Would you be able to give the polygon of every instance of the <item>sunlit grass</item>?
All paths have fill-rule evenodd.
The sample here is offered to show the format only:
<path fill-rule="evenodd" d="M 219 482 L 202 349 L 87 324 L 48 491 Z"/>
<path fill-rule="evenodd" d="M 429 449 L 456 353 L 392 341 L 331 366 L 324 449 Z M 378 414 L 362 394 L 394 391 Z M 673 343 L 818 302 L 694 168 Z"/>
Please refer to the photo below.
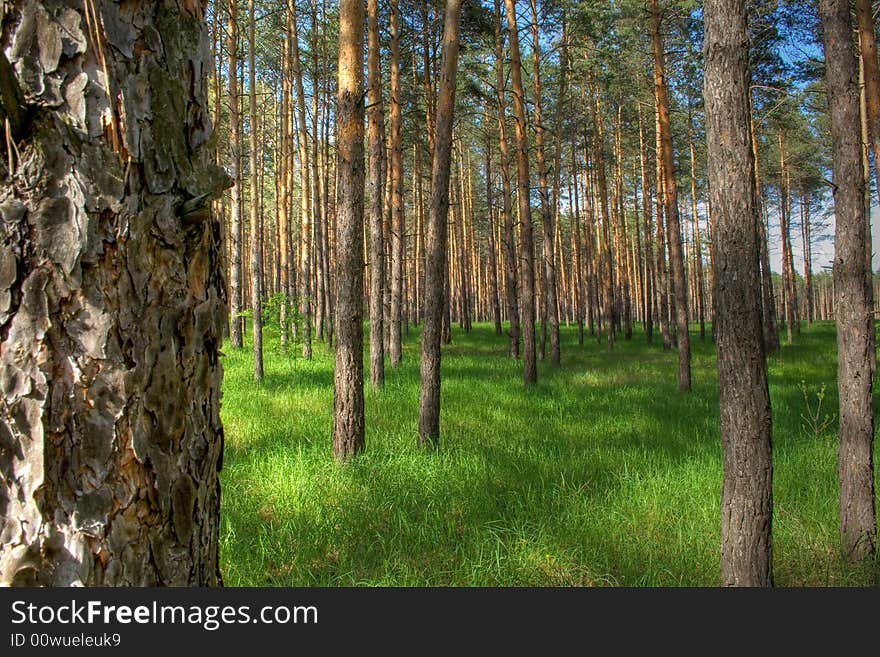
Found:
<path fill-rule="evenodd" d="M 304 361 L 296 348 L 282 354 L 275 333 L 266 334 L 266 379 L 261 387 L 253 383 L 250 351 L 226 348 L 223 411 L 226 441 L 222 482 L 222 567 L 225 583 L 238 586 L 439 585 L 468 586 L 621 586 L 716 585 L 719 580 L 719 505 L 721 466 L 714 345 L 693 335 L 693 391 L 685 396 L 677 391 L 676 356 L 646 342 L 639 332 L 630 343 L 620 340 L 612 354 L 590 337 L 579 347 L 574 327 L 563 329 L 562 367 L 539 363 L 539 383 L 526 391 L 521 384 L 521 363 L 506 358 L 506 337 L 497 338 L 489 325 L 477 325 L 469 335 L 455 327 L 453 344 L 444 348 L 440 452 L 426 454 L 416 447 L 418 408 L 418 333 L 414 328 L 405 342 L 403 365 L 386 371 L 385 390 L 366 389 L 367 452 L 343 468 L 331 460 L 332 396 L 332 353 L 316 343 L 313 362 Z M 832 325 L 817 324 L 769 362 L 774 424 L 774 564 L 776 584 L 794 586 L 862 584 L 869 580 L 842 567 L 837 546 L 836 422 L 817 436 L 800 417 L 808 409 L 800 385 L 803 380 L 812 404 L 823 383 L 828 387 L 823 409 L 836 413 L 836 347 Z"/>

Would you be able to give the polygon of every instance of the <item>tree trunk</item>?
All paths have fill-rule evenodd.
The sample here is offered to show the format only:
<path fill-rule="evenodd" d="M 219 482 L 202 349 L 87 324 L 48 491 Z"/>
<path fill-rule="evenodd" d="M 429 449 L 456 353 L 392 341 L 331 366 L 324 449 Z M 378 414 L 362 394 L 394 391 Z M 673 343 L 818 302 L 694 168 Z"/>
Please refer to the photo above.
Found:
<path fill-rule="evenodd" d="M 802 197 L 802 216 L 801 227 L 803 246 L 804 270 L 804 281 L 805 311 L 808 327 L 812 324 L 814 317 L 813 288 L 812 281 L 812 264 L 810 214 L 810 200 L 809 193 L 805 191 Z"/>
<path fill-rule="evenodd" d="M 763 197 L 758 157 L 756 127 L 750 100 L 750 140 L 754 165 L 755 189 L 756 198 L 755 203 L 755 209 L 758 214 L 757 219 L 758 243 L 761 273 L 762 317 L 766 354 L 772 354 L 778 351 L 780 346 L 776 316 L 776 307 L 770 266 L 767 223 L 762 201 Z"/>
<path fill-rule="evenodd" d="M 255 15 L 254 0 L 248 0 L 248 47 L 249 83 L 250 150 L 249 171 L 250 194 L 249 205 L 251 252 L 251 299 L 253 346 L 254 380 L 259 383 L 263 380 L 262 309 L 262 233 L 258 207 L 257 142 L 256 76 L 255 59 Z"/>
<path fill-rule="evenodd" d="M 502 185 L 503 235 L 502 243 L 505 265 L 505 278 L 507 298 L 507 309 L 509 324 L 509 344 L 508 353 L 511 358 L 518 358 L 520 353 L 519 302 L 519 294 L 516 241 L 511 202 L 511 187 L 509 175 L 509 154 L 506 133 L 504 80 L 503 67 L 503 35 L 501 27 L 501 0 L 495 0 L 495 63 L 497 106 L 499 130 L 500 170 Z"/>
<path fill-rule="evenodd" d="M 844 0 L 820 0 L 820 11 L 823 30 L 832 142 L 833 190 L 836 223 L 833 271 L 834 293 L 834 313 L 837 326 L 839 410 L 839 437 L 838 460 L 840 535 L 844 557 L 852 562 L 870 558 L 874 555 L 876 536 L 873 463 L 872 354 L 870 337 L 875 329 L 866 281 L 864 249 L 867 225 L 859 137 L 859 91 L 855 84 L 857 76 L 852 40 L 849 3 Z"/>
<path fill-rule="evenodd" d="M 755 183 L 749 129 L 749 43 L 745 5 L 737 0 L 706 0 L 704 7 L 705 34 L 704 45 L 705 74 L 704 79 L 710 198 L 714 219 L 712 234 L 715 254 L 716 350 L 718 360 L 720 419 L 724 464 L 721 509 L 721 582 L 727 586 L 772 586 L 771 532 L 772 506 L 771 416 L 761 320 L 756 236 Z"/>
<path fill-rule="evenodd" d="M 650 344 L 653 340 L 653 314 L 655 281 L 652 240 L 651 213 L 651 200 L 648 186 L 646 170 L 646 157 L 645 153 L 647 147 L 644 132 L 641 103 L 638 108 L 640 153 L 639 158 L 640 175 L 642 191 L 642 208 L 645 244 L 645 279 L 643 309 L 646 339 Z"/>
<path fill-rule="evenodd" d="M 312 265 L 314 272 L 314 312 L 315 326 L 318 340 L 323 340 L 325 325 L 327 321 L 324 299 L 326 290 L 324 260 L 326 254 L 323 245 L 323 239 L 321 189 L 321 181 L 319 173 L 319 136 L 320 132 L 318 98 L 319 54 L 318 39 L 317 0 L 312 0 L 310 21 L 311 25 L 312 77 L 313 82 L 312 105 L 312 131 L 310 164 L 312 193 L 311 221 L 314 261 Z"/>
<path fill-rule="evenodd" d="M 486 128 L 485 157 L 486 187 L 487 219 L 487 242 L 490 294 L 489 302 L 491 307 L 496 337 L 502 335 L 501 312 L 498 289 L 498 277 L 496 255 L 494 209 L 494 184 L 492 166 L 492 150 L 490 124 L 490 100 L 487 96 L 484 116 Z"/>
<path fill-rule="evenodd" d="M 390 366 L 398 366 L 401 362 L 401 319 L 403 275 L 404 221 L 403 194 L 403 178 L 401 128 L 401 100 L 400 75 L 399 30 L 398 26 L 399 14 L 397 0 L 390 0 L 390 108 L 389 127 L 390 131 L 389 148 L 391 152 L 390 167 L 391 187 L 391 291 L 389 356 Z"/>
<path fill-rule="evenodd" d="M 652 36 L 654 67 L 654 82 L 660 135 L 661 151 L 659 155 L 663 161 L 665 218 L 672 276 L 672 287 L 675 306 L 676 332 L 678 351 L 679 373 L 679 390 L 689 392 L 691 384 L 690 349 L 688 326 L 688 302 L 675 179 L 674 160 L 667 88 L 664 70 L 664 57 L 660 29 L 660 15 L 658 0 L 651 0 Z"/>
<path fill-rule="evenodd" d="M 451 165 L 453 118 L 458 60 L 461 0 L 447 0 L 444 24 L 440 85 L 436 111 L 436 128 L 432 166 L 431 202 L 426 235 L 426 269 L 424 323 L 422 334 L 422 349 L 420 371 L 419 443 L 424 448 L 434 449 L 439 445 L 440 429 L 440 389 L 441 341 L 443 305 L 444 271 L 447 260 L 447 218 L 449 207 L 449 182 Z"/>
<path fill-rule="evenodd" d="M 378 0 L 367 0 L 368 24 L 368 76 L 369 178 L 367 190 L 370 217 L 369 221 L 370 265 L 369 325 L 370 329 L 370 384 L 376 388 L 381 388 L 384 384 L 383 312 L 382 306 L 385 273 L 383 225 L 384 159 L 384 117 L 382 96 L 378 15 Z"/>
<path fill-rule="evenodd" d="M 878 198 L 880 195 L 880 68 L 875 34 L 871 0 L 855 0 L 856 13 L 858 24 L 859 48 L 864 74 L 864 86 L 866 105 L 866 116 L 869 130 L 870 144 L 874 158 L 874 172 L 877 185 Z"/>
<path fill-rule="evenodd" d="M 534 251 L 530 199 L 530 184 L 525 109 L 525 99 L 522 81 L 521 62 L 515 6 L 516 0 L 504 0 L 507 19 L 516 140 L 517 146 L 517 199 L 519 212 L 520 234 L 520 280 L 523 344 L 523 376 L 525 385 L 529 385 L 537 381 L 535 337 L 535 288 Z"/>
<path fill-rule="evenodd" d="M 604 132 L 598 87 L 594 87 L 595 98 L 592 108 L 594 165 L 597 191 L 601 213 L 601 227 L 597 234 L 597 248 L 596 253 L 600 283 L 602 291 L 601 299 L 603 319 L 607 329 L 607 347 L 610 352 L 614 347 L 616 319 L 614 310 L 615 304 L 613 281 L 613 269 L 610 226 L 611 220 L 609 206 L 604 157 Z"/>
<path fill-rule="evenodd" d="M 336 239 L 336 308 L 335 319 L 333 455 L 338 460 L 345 460 L 362 451 L 364 447 L 363 343 L 363 288 L 364 128 L 363 49 L 364 3 L 360 0 L 340 0 L 337 115 L 337 167 L 338 173 Z"/>
<path fill-rule="evenodd" d="M 554 215 L 550 208 L 549 187 L 547 178 L 544 148 L 544 134 L 542 112 L 542 93 L 540 69 L 540 43 L 536 0 L 530 0 L 532 23 L 533 51 L 534 66 L 533 71 L 534 110 L 533 117 L 535 132 L 536 163 L 539 182 L 539 192 L 543 232 L 542 247 L 544 315 L 550 343 L 550 361 L 556 365 L 560 365 L 559 322 L 559 307 L 557 293 L 557 279 L 556 275 Z"/>
<path fill-rule="evenodd" d="M 231 235 L 230 246 L 231 250 L 230 293 L 230 312 L 231 316 L 230 337 L 233 348 L 239 349 L 243 348 L 243 319 L 241 315 L 243 310 L 242 253 L 243 235 L 241 190 L 242 186 L 241 157 L 238 80 L 238 35 L 237 0 L 229 0 L 228 9 L 227 48 L 228 52 L 229 118 L 230 169 L 234 184 L 231 191 L 231 218 L 230 227 Z"/>
<path fill-rule="evenodd" d="M 37 2 L 12 2 L 5 5 L 8 50 L 0 54 L 0 66 L 11 74 L 0 89 L 0 98 L 17 151 L 10 171 L 0 162 L 0 271 L 0 360 L 3 382 L 0 404 L 0 585 L 55 586 L 208 586 L 222 584 L 218 566 L 219 482 L 223 434 L 219 416 L 221 372 L 219 358 L 226 315 L 220 220 L 211 213 L 211 203 L 231 181 L 214 163 L 207 88 L 209 37 L 201 9 L 182 10 L 176 3 L 142 3 L 131 15 L 108 2 L 63 7 Z"/>
<path fill-rule="evenodd" d="M 790 188 L 788 178 L 788 170 L 786 165 L 782 132 L 778 132 L 778 140 L 780 163 L 780 226 L 782 249 L 784 304 L 786 327 L 787 343 L 792 344 L 795 325 L 797 321 L 797 299 L 794 275 L 793 258 L 791 245 L 790 224 L 791 205 L 790 200 Z"/>
<path fill-rule="evenodd" d="M 300 181 L 300 190 L 301 204 L 300 211 L 299 274 L 300 318 L 302 329 L 302 354 L 305 359 L 312 359 L 311 328 L 312 313 L 311 300 L 311 226 L 312 204 L 309 174 L 308 135 L 305 111 L 305 99 L 302 64 L 299 45 L 298 26 L 296 19 L 296 3 L 292 1 L 290 5 L 294 13 L 294 33 L 291 40 L 293 69 L 296 95 Z"/>

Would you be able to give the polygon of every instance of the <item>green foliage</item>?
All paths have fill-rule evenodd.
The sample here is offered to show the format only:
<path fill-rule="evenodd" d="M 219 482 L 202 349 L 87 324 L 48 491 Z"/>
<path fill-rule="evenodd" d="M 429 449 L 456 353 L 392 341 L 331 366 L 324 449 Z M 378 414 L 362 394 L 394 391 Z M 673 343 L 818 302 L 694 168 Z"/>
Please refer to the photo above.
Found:
<path fill-rule="evenodd" d="M 221 561 L 225 584 L 236 586 L 470 585 L 653 586 L 718 584 L 719 505 L 722 469 L 714 346 L 693 336 L 693 393 L 677 393 L 675 354 L 645 343 L 643 333 L 618 343 L 613 354 L 591 340 L 578 347 L 575 327 L 562 327 L 563 367 L 539 366 L 539 383 L 527 392 L 521 385 L 521 363 L 506 358 L 506 338 L 495 338 L 491 325 L 481 324 L 468 335 L 455 331 L 454 344 L 444 347 L 440 453 L 427 455 L 416 447 L 419 369 L 417 329 L 405 340 L 403 366 L 387 370 L 384 390 L 365 389 L 367 452 L 342 469 L 331 460 L 332 403 L 332 353 L 316 343 L 313 361 L 289 359 L 267 348 L 265 385 L 254 387 L 249 351 L 230 351 L 224 359 L 223 419 L 225 430 Z M 774 567 L 777 586 L 863 585 L 867 581 L 845 567 L 838 553 L 836 443 L 803 435 L 801 381 L 833 381 L 836 369 L 834 326 L 819 322 L 770 360 L 769 375 L 774 427 Z M 826 390 L 822 409 L 837 406 L 836 389 Z M 266 332 L 267 346 L 278 339 L 273 326 Z"/>
<path fill-rule="evenodd" d="M 799 385 L 803 397 L 805 410 L 800 415 L 802 422 L 802 428 L 806 435 L 818 439 L 825 434 L 836 418 L 827 412 L 823 414 L 822 407 L 826 396 L 827 386 L 823 382 L 817 392 L 807 388 L 806 382 L 802 380 Z M 812 397 L 816 397 L 813 403 Z"/>

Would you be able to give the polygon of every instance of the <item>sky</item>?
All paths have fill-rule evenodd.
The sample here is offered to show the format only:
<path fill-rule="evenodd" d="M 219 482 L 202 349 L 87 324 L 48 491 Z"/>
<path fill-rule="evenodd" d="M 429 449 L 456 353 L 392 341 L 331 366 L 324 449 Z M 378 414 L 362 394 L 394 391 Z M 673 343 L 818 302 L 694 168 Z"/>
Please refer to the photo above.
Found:
<path fill-rule="evenodd" d="M 826 267 L 830 268 L 832 263 L 834 250 L 834 218 L 832 213 L 827 219 L 825 228 L 820 231 L 814 231 L 812 242 L 812 269 L 813 273 L 820 272 Z M 782 272 L 781 239 L 778 221 L 771 214 L 770 223 L 770 252 L 771 270 L 778 273 Z M 875 204 L 872 208 L 872 225 L 873 271 L 880 269 L 880 208 Z M 792 250 L 795 270 L 803 276 L 803 248 L 799 223 L 792 227 Z M 793 207 L 794 219 L 799 222 L 799 211 Z"/>

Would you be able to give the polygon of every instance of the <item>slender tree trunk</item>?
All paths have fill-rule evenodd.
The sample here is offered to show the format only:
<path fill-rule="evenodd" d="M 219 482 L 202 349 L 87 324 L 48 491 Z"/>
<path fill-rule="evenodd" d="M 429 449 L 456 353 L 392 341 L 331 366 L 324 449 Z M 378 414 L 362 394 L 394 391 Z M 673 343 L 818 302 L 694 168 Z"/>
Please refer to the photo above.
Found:
<path fill-rule="evenodd" d="M 233 348 L 239 349 L 243 348 L 243 324 L 241 315 L 244 309 L 243 302 L 242 260 L 243 238 L 242 205 L 241 193 L 242 185 L 241 162 L 241 148 L 238 81 L 238 33 L 237 0 L 229 0 L 228 4 L 227 49 L 228 53 L 229 117 L 230 170 L 234 183 L 231 190 L 231 217 L 230 228 L 231 235 L 230 310 L 231 318 L 230 337 Z"/>
<path fill-rule="evenodd" d="M 401 319 L 403 272 L 404 225 L 402 148 L 401 133 L 401 106 L 399 32 L 399 12 L 397 0 L 390 0 L 390 108 L 389 127 L 390 131 L 389 148 L 391 152 L 390 165 L 391 188 L 391 279 L 389 361 L 392 366 L 398 366 L 401 361 Z"/>
<path fill-rule="evenodd" d="M 440 392 L 441 338 L 443 306 L 437 302 L 443 298 L 444 270 L 446 265 L 447 219 L 449 204 L 449 182 L 451 165 L 453 117 L 458 59 L 461 0 L 447 0 L 445 13 L 440 85 L 437 107 L 432 172 L 431 203 L 426 236 L 426 299 L 422 342 L 419 423 L 419 443 L 422 447 L 434 449 L 439 445 L 440 429 Z"/>
<path fill-rule="evenodd" d="M 657 266 L 657 308 L 664 351 L 670 351 L 672 344 L 672 333 L 670 327 L 669 296 L 669 273 L 667 265 L 667 245 L 664 215 L 664 189 L 666 181 L 663 171 L 663 158 L 659 155 L 662 149 L 659 122 L 659 114 L 655 112 L 655 140 L 656 144 L 655 161 L 655 182 L 656 186 L 655 203 L 655 230 Z"/>
<path fill-rule="evenodd" d="M 823 29 L 829 109 L 831 121 L 834 204 L 835 208 L 834 313 L 837 326 L 839 410 L 839 442 L 838 459 L 840 534 L 844 557 L 854 562 L 874 556 L 876 536 L 873 460 L 872 353 L 870 336 L 874 332 L 873 310 L 870 306 L 866 282 L 864 248 L 867 228 L 859 137 L 859 91 L 855 84 L 857 73 L 853 45 L 849 3 L 844 0 L 820 0 L 820 13 Z"/>
<path fill-rule="evenodd" d="M 311 220 L 312 240 L 311 249 L 314 255 L 310 270 L 314 270 L 313 283 L 314 301 L 313 305 L 315 325 L 318 341 L 323 340 L 326 321 L 324 298 L 326 288 L 323 262 L 325 255 L 323 247 L 323 228 L 321 218 L 321 180 L 319 174 L 319 137 L 320 131 L 318 98 L 319 55 L 318 38 L 317 0 L 310 2 L 310 20 L 311 26 L 310 43 L 312 58 L 312 79 L 313 83 L 312 104 L 312 133 L 310 165 L 311 169 L 312 205 Z"/>
<path fill-rule="evenodd" d="M 761 320 L 756 236 L 755 182 L 749 131 L 749 43 L 745 5 L 737 0 L 706 0 L 704 7 L 705 34 L 704 43 L 705 74 L 704 78 L 710 199 L 714 217 L 713 238 L 715 255 L 716 349 L 718 359 L 720 419 L 724 464 L 721 509 L 721 583 L 728 586 L 772 586 L 771 529 L 772 507 L 771 414 Z"/>
<path fill-rule="evenodd" d="M 597 249 L 596 253 L 600 283 L 602 290 L 602 313 L 607 332 L 607 347 L 610 352 L 614 348 L 616 321 L 615 312 L 615 299 L 613 281 L 613 258 L 611 244 L 611 215 L 609 206 L 604 157 L 604 145 L 605 139 L 598 87 L 594 87 L 595 101 L 592 108 L 593 132 L 593 166 L 595 171 L 597 191 L 601 213 L 601 228 L 597 235 Z"/>
<path fill-rule="evenodd" d="M 383 311 L 382 307 L 385 272 L 383 227 L 384 155 L 384 118 L 381 83 L 380 52 L 378 18 L 378 0 L 367 0 L 368 26 L 368 79 L 369 177 L 367 189 L 370 219 L 370 294 L 369 298 L 370 354 L 370 382 L 373 387 L 380 388 L 384 385 Z"/>
<path fill-rule="evenodd" d="M 801 227 L 803 246 L 804 270 L 805 308 L 808 327 L 811 325 L 814 319 L 814 311 L 812 273 L 811 230 L 810 200 L 809 193 L 805 191 L 802 197 L 802 216 Z"/>
<path fill-rule="evenodd" d="M 650 344 L 653 340 L 653 314 L 655 282 L 652 239 L 651 212 L 651 201 L 646 172 L 646 159 L 645 152 L 647 147 L 644 132 L 641 103 L 638 107 L 639 131 L 639 142 L 640 146 L 639 159 L 640 173 L 642 192 L 642 208 L 645 244 L 645 279 L 643 308 L 646 338 Z"/>
<path fill-rule="evenodd" d="M 249 204 L 251 251 L 251 299 L 253 346 L 254 378 L 256 382 L 261 382 L 263 378 L 262 315 L 262 275 L 261 228 L 258 211 L 257 138 L 256 124 L 257 120 L 255 51 L 255 17 L 254 0 L 248 0 L 248 57 L 249 73 L 250 161 L 249 165 L 250 197 Z"/>
<path fill-rule="evenodd" d="M 363 354 L 363 294 L 364 122 L 363 40 L 364 26 L 364 3 L 360 0 L 340 0 L 337 115 L 337 167 L 338 173 L 336 239 L 336 310 L 335 319 L 333 455 L 338 460 L 345 460 L 362 451 L 365 445 L 364 433 Z"/>
<path fill-rule="evenodd" d="M 492 155 L 491 132 L 488 128 L 490 124 L 490 100 L 487 96 L 484 116 L 486 125 L 485 160 L 487 217 L 487 243 L 490 291 L 490 302 L 496 337 L 502 335 L 501 312 L 498 289 L 498 274 L 496 256 L 494 209 L 494 183 L 492 167 Z"/>
<path fill-rule="evenodd" d="M 542 243 L 543 293 L 544 306 L 543 310 L 550 343 L 550 359 L 553 364 L 560 365 L 559 325 L 559 310 L 556 272 L 554 214 L 550 207 L 549 186 L 547 177 L 544 147 L 544 134 L 542 110 L 542 92 L 540 68 L 540 60 L 541 56 L 538 21 L 537 0 L 530 0 L 530 5 L 532 21 L 533 53 L 534 64 L 533 73 L 535 145 L 543 235 Z"/>
<path fill-rule="evenodd" d="M 866 105 L 866 116 L 869 129 L 870 145 L 874 158 L 874 171 L 878 195 L 880 199 L 880 71 L 871 0 L 855 0 L 856 15 L 858 24 L 859 46 L 861 60 L 864 72 L 864 85 Z"/>
<path fill-rule="evenodd" d="M 310 360 L 312 356 L 311 331 L 312 317 L 311 294 L 311 237 L 312 193 L 309 176 L 308 133 L 305 111 L 305 99 L 302 64 L 299 47 L 298 24 L 294 13 L 294 34 L 291 41 L 292 59 L 296 96 L 298 135 L 298 150 L 299 156 L 301 205 L 300 209 L 299 274 L 300 317 L 302 329 L 302 356 Z M 292 1 L 291 6 L 295 12 L 296 2 Z"/>
<path fill-rule="evenodd" d="M 500 170 L 502 185 L 503 235 L 502 243 L 505 265 L 505 278 L 507 298 L 507 310 L 509 325 L 509 347 L 508 352 L 511 358 L 518 358 L 520 354 L 519 295 L 516 241 L 511 199 L 511 185 L 509 175 L 509 154 L 506 134 L 504 78 L 503 69 L 503 35 L 501 27 L 501 0 L 495 0 L 495 63 L 497 106 L 499 130 Z"/>
<path fill-rule="evenodd" d="M 767 222 L 762 203 L 763 196 L 757 146 L 756 126 L 750 100 L 750 139 L 754 169 L 756 201 L 758 244 L 760 262 L 762 287 L 762 297 L 763 329 L 767 354 L 772 354 L 779 350 L 780 345 L 776 317 L 776 309 L 769 257 Z"/>
<path fill-rule="evenodd" d="M 782 133 L 780 129 L 778 136 L 778 140 L 780 163 L 780 227 L 782 246 L 784 304 L 786 325 L 787 343 L 792 345 L 794 328 L 797 321 L 797 298 L 794 277 L 794 272 L 790 230 L 790 190 L 788 180 L 788 170 L 786 164 Z"/>
<path fill-rule="evenodd" d="M 661 152 L 659 156 L 663 159 L 665 217 L 672 275 L 672 286 L 675 305 L 676 328 L 679 368 L 679 390 L 689 392 L 691 384 L 690 345 L 688 327 L 688 302 L 675 179 L 674 161 L 666 79 L 664 69 L 664 57 L 660 29 L 660 15 L 658 0 L 651 0 L 652 34 L 654 65 L 654 82 L 660 133 Z"/>
<path fill-rule="evenodd" d="M 202 11 L 172 3 L 146 3 L 138 8 L 136 21 L 113 3 L 54 5 L 38 2 L 5 3 L 4 37 L 16 45 L 0 52 L 0 106 L 6 129 L 0 145 L 7 153 L 7 136 L 14 140 L 13 157 L 0 163 L 0 201 L 4 219 L 0 224 L 0 427 L 0 586 L 212 586 L 222 584 L 218 562 L 220 489 L 219 484 L 223 431 L 220 419 L 221 350 L 226 309 L 220 221 L 210 206 L 231 180 L 216 164 L 208 98 L 210 40 Z M 125 47 L 154 41 L 161 34 L 163 48 Z M 99 12 L 113 26 L 108 34 L 99 19 Z"/>
<path fill-rule="evenodd" d="M 515 6 L 515 0 L 504 0 L 507 19 L 516 140 L 517 146 L 517 198 L 519 211 L 520 233 L 520 267 L 523 344 L 523 375 L 525 384 L 529 385 L 537 381 L 535 338 L 535 291 L 534 252 L 530 200 L 530 183 L 525 108 L 525 99 L 522 81 L 521 62 Z"/>
<path fill-rule="evenodd" d="M 697 204 L 695 152 L 692 123 L 689 127 L 689 142 L 691 173 L 691 185 L 692 219 L 694 234 L 694 252 L 696 284 L 694 286 L 700 331 L 700 340 L 705 339 L 705 317 L 703 277 L 702 252 Z"/>

